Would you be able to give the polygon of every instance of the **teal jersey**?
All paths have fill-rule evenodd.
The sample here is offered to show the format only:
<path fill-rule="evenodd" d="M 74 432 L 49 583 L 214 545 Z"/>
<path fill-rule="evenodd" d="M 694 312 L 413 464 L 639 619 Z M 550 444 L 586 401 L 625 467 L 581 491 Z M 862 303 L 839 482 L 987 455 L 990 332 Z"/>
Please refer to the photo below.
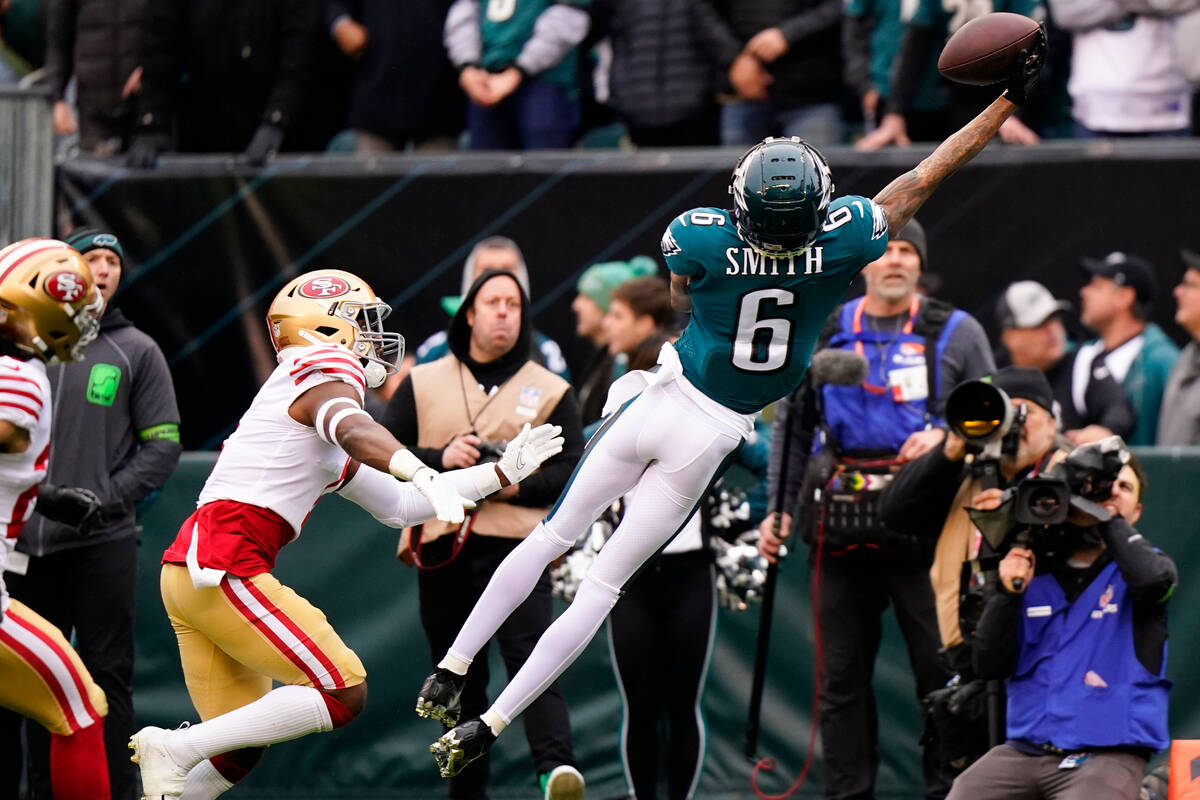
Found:
<path fill-rule="evenodd" d="M 966 23 L 985 14 L 995 12 L 1007 12 L 1021 14 L 1041 22 L 1046 18 L 1045 4 L 1040 0 L 920 0 L 911 20 L 911 23 L 936 29 L 950 36 Z"/>
<path fill-rule="evenodd" d="M 887 219 L 883 209 L 865 196 L 843 196 L 830 203 L 822 232 L 807 250 L 793 257 L 777 259 L 761 255 L 739 238 L 731 212 L 715 208 L 696 208 L 672 220 L 662 239 L 662 251 L 671 273 L 688 277 L 692 308 L 690 321 L 676 344 L 685 377 L 704 394 L 736 412 L 751 413 L 792 392 L 799 385 L 825 320 L 841 301 L 850 280 L 867 264 L 883 255 L 887 241 Z"/>
<path fill-rule="evenodd" d="M 844 12 L 847 16 L 859 18 L 871 18 L 873 22 L 870 38 L 870 73 L 872 82 L 883 98 L 890 96 L 890 83 L 894 60 L 902 42 L 906 20 L 902 20 L 902 6 L 906 7 L 912 4 L 898 0 L 846 0 Z M 938 53 L 934 52 L 926 65 L 911 106 L 916 111 L 934 111 L 944 108 L 948 102 L 948 95 L 942 88 L 942 79 L 936 68 Z"/>
<path fill-rule="evenodd" d="M 482 49 L 481 67 L 490 71 L 499 71 L 513 64 L 527 41 L 532 38 L 537 18 L 559 0 L 480 0 L 480 26 Z M 578 51 L 575 47 L 560 62 L 537 76 L 548 82 L 566 87 L 574 93 L 576 89 L 576 58 Z M 572 0 L 571 5 L 585 7 L 590 0 Z"/>

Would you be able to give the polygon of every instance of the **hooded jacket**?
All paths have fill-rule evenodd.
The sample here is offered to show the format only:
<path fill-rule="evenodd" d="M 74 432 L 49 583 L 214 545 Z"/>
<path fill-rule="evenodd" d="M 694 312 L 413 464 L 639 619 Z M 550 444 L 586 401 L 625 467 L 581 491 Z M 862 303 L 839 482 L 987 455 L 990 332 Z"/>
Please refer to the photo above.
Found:
<path fill-rule="evenodd" d="M 521 327 L 515 344 L 506 354 L 491 362 L 479 363 L 470 357 L 471 328 L 466 318 L 481 287 L 495 277 L 516 281 L 510 273 L 488 269 L 472 284 L 450 325 L 448 333 L 450 353 L 463 364 L 486 393 L 499 386 L 514 375 L 528 362 L 533 360 L 533 338 L 527 294 L 520 288 L 522 306 Z M 519 494 L 507 501 L 516 505 L 547 506 L 557 499 L 582 454 L 584 444 L 578 401 L 573 389 L 568 389 L 545 422 L 562 426 L 564 441 L 562 452 L 543 463 L 539 470 L 521 482 Z M 416 456 L 435 469 L 443 470 L 442 459 L 445 447 L 414 447 L 419 438 L 419 423 L 411 374 L 398 386 L 383 415 L 382 423 L 399 441 L 408 445 Z M 450 384 L 445 387 L 448 398 L 459 391 L 459 387 Z"/>
<path fill-rule="evenodd" d="M 176 466 L 181 450 L 178 435 L 179 414 L 170 373 L 157 343 L 127 320 L 118 308 L 110 307 L 102 317 L 99 336 L 89 347 L 84 361 L 47 367 L 52 391 L 52 426 L 50 459 L 46 482 L 54 485 L 83 487 L 94 491 L 104 503 L 101 521 L 87 533 L 35 514 L 21 532 L 18 550 L 36 556 L 136 535 L 136 504 L 161 486 Z"/>

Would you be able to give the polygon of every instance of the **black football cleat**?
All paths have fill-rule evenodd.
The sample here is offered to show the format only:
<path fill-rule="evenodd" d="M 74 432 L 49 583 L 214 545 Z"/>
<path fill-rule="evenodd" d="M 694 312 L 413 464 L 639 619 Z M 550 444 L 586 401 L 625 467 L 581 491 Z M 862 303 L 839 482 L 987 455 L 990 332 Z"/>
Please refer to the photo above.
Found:
<path fill-rule="evenodd" d="M 448 727 L 456 725 L 461 714 L 461 698 L 466 678 L 443 668 L 438 668 L 426 678 L 419 692 L 415 709 L 418 716 L 438 720 Z"/>
<path fill-rule="evenodd" d="M 493 734 L 487 723 L 476 717 L 450 730 L 430 745 L 429 749 L 438 765 L 441 777 L 446 778 L 455 776 L 465 767 L 488 752 L 497 737 Z"/>

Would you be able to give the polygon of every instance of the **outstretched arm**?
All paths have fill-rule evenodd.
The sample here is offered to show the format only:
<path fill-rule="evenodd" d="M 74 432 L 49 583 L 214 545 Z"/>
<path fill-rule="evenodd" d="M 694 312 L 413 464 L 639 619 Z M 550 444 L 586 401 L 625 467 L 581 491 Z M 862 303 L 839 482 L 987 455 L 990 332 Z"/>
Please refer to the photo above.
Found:
<path fill-rule="evenodd" d="M 943 142 L 935 151 L 912 170 L 898 177 L 875 196 L 874 200 L 886 210 L 888 217 L 889 236 L 895 236 L 913 217 L 926 200 L 943 181 L 980 152 L 998 131 L 1002 123 L 1016 111 L 1017 106 L 1002 95 L 971 122 Z"/>
<path fill-rule="evenodd" d="M 873 199 L 888 213 L 889 235 L 894 236 L 909 222 L 926 200 L 944 180 L 977 155 L 996 134 L 1002 125 L 1026 100 L 1046 60 L 1046 40 L 1044 30 L 1036 42 L 1017 63 L 1008 79 L 1006 91 L 973 120 L 946 140 L 914 169 L 891 182 Z"/>

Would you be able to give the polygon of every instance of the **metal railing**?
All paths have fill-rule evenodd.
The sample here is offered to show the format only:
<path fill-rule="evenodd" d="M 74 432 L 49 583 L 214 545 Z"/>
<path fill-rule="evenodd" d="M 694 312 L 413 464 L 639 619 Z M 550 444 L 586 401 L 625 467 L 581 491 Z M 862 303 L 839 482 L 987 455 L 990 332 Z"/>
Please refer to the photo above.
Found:
<path fill-rule="evenodd" d="M 49 92 L 43 89 L 0 87 L 0 245 L 19 239 L 34 236 L 48 236 L 52 233 L 53 191 L 53 139 L 52 106 Z"/>

